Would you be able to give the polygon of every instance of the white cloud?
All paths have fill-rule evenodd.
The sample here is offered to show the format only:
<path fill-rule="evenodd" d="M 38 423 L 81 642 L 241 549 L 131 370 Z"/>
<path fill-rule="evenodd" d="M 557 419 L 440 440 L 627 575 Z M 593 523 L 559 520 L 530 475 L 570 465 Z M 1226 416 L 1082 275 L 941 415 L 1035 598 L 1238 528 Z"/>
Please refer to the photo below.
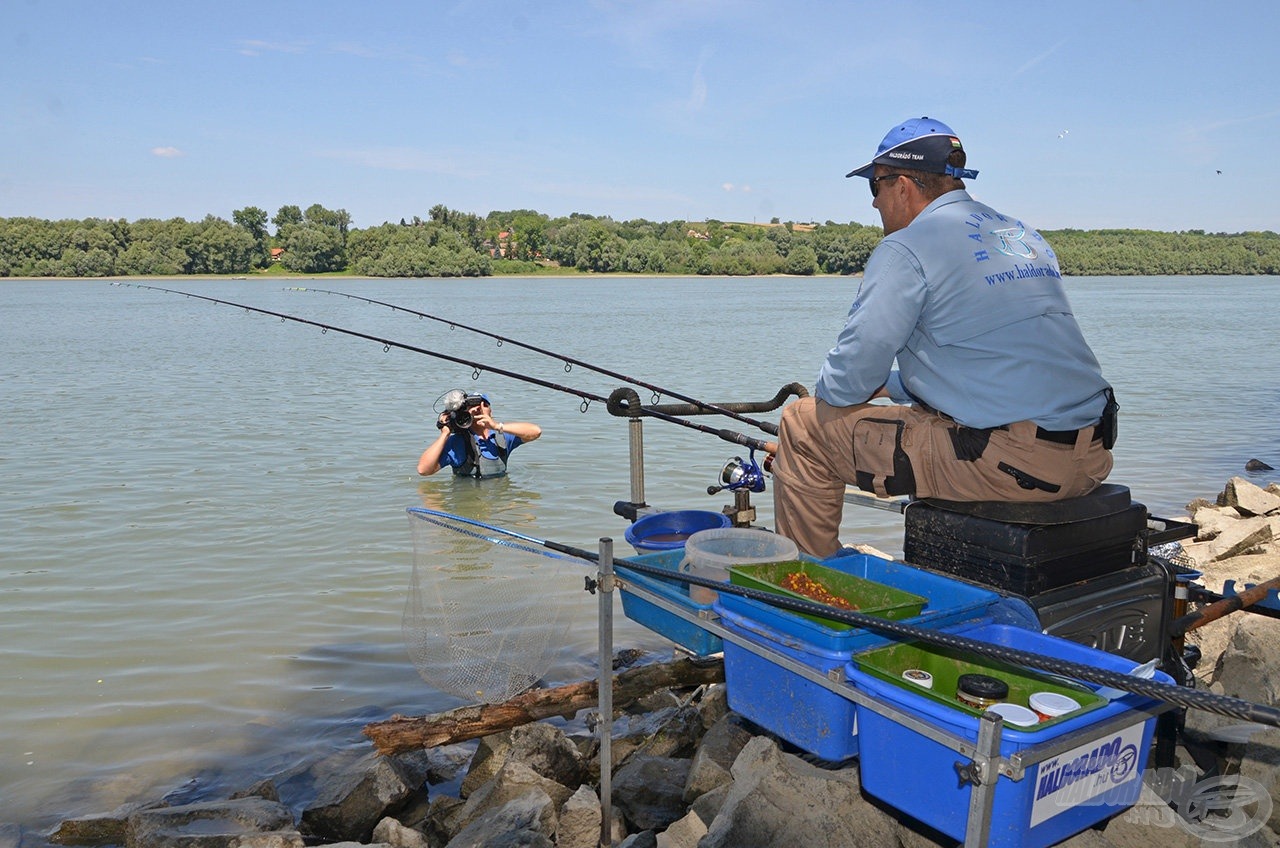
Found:
<path fill-rule="evenodd" d="M 185 155 L 180 149 L 170 146 L 161 146 L 150 149 L 153 156 L 164 158 L 178 158 Z"/>
<path fill-rule="evenodd" d="M 706 105 L 708 94 L 708 86 L 703 71 L 704 62 L 700 61 L 694 71 L 689 98 L 686 105 L 689 110 L 695 112 L 703 110 Z"/>
<path fill-rule="evenodd" d="M 1067 42 L 1068 38 L 1063 38 L 1043 52 L 1031 58 L 1014 71 L 1012 77 L 1018 77 L 1053 54 Z"/>
<path fill-rule="evenodd" d="M 302 43 L 272 42 L 260 40 L 240 40 L 238 51 L 244 56 L 257 56 L 270 52 L 294 54 L 305 53 L 306 45 Z"/>

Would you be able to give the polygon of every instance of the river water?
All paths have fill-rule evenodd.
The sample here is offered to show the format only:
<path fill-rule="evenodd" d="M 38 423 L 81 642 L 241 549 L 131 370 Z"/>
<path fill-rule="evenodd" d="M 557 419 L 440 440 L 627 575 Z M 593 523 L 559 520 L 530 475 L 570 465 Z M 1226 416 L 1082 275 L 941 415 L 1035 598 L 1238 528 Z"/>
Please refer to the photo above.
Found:
<path fill-rule="evenodd" d="M 630 554 L 611 504 L 629 498 L 627 425 L 595 402 L 583 413 L 576 397 L 444 361 L 204 301 L 101 281 L 0 281 L 0 681 L 0 820 L 35 828 L 172 791 L 198 799 L 274 776 L 294 806 L 304 800 L 303 768 L 335 750 L 367 745 L 359 730 L 370 720 L 446 709 L 462 702 L 423 683 L 407 656 L 399 629 L 414 558 L 406 507 L 427 505 L 545 539 L 593 549 L 601 535 L 616 538 L 619 554 Z M 856 278 L 580 278 L 550 279 L 309 281 L 478 326 L 711 402 L 765 399 L 793 380 L 810 385 L 856 291 Z M 1075 278 L 1066 280 L 1074 308 L 1123 404 L 1113 482 L 1125 483 L 1156 515 L 1176 516 L 1194 496 L 1212 496 L 1254 456 L 1280 467 L 1280 355 L 1273 318 L 1280 278 Z M 285 290 L 289 280 L 146 280 L 356 330 L 606 396 L 621 382 L 464 331 L 345 298 Z M 416 457 L 436 434 L 431 402 L 453 386 L 485 390 L 499 420 L 536 420 L 546 435 L 515 452 L 509 477 L 488 482 L 416 477 Z M 719 509 L 729 498 L 705 494 L 725 462 L 745 449 L 667 422 L 644 423 L 646 500 L 663 508 Z M 579 590 L 548 593 L 571 624 L 545 681 L 559 684 L 592 676 L 597 599 Z M 893 513 L 850 507 L 843 538 L 901 553 L 901 518 Z M 618 615 L 615 644 L 666 652 L 670 644 Z M 772 524 L 768 492 L 755 497 L 761 525 Z M 741 431 L 747 426 L 723 419 L 698 419 Z"/>

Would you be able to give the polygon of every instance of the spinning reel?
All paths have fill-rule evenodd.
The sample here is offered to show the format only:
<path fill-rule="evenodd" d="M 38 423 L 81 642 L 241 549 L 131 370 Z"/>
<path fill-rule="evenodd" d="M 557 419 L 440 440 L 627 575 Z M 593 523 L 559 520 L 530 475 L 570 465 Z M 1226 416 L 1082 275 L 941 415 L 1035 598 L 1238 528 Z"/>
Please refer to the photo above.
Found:
<path fill-rule="evenodd" d="M 725 464 L 719 475 L 720 485 L 709 486 L 707 492 L 710 496 L 724 490 L 736 491 L 745 489 L 750 492 L 760 493 L 765 490 L 764 473 L 755 459 L 755 451 L 751 450 L 748 459 L 744 461 L 741 457 L 735 457 Z"/>

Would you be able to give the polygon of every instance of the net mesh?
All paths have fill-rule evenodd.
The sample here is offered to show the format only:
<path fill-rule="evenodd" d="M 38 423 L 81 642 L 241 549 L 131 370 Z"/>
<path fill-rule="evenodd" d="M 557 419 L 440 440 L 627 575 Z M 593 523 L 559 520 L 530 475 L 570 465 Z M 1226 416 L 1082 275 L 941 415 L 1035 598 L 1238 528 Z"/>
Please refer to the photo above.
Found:
<path fill-rule="evenodd" d="M 568 606 L 554 595 L 570 587 L 581 562 L 530 543 L 512 533 L 445 513 L 410 508 L 414 556 L 414 566 L 401 628 L 407 650 L 420 676 L 431 686 L 472 702 L 500 703 L 530 688 L 549 670 L 568 627 L 561 612 Z"/>
<path fill-rule="evenodd" d="M 1167 543 L 1151 546 L 1147 549 L 1149 555 L 1169 562 L 1180 571 L 1192 571 L 1197 570 L 1197 562 L 1186 553 L 1180 542 L 1173 541 Z"/>

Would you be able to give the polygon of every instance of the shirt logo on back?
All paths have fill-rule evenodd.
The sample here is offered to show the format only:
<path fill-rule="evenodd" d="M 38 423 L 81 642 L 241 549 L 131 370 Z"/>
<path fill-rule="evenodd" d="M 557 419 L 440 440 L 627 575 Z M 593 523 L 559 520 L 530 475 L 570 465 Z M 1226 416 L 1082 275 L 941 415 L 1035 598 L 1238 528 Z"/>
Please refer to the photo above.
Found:
<path fill-rule="evenodd" d="M 1027 244 L 1024 240 L 1026 236 L 1025 226 L 1020 226 L 995 230 L 990 231 L 999 241 L 995 248 L 1007 256 L 1029 259 L 1034 259 L 1038 256 L 1035 248 Z"/>

